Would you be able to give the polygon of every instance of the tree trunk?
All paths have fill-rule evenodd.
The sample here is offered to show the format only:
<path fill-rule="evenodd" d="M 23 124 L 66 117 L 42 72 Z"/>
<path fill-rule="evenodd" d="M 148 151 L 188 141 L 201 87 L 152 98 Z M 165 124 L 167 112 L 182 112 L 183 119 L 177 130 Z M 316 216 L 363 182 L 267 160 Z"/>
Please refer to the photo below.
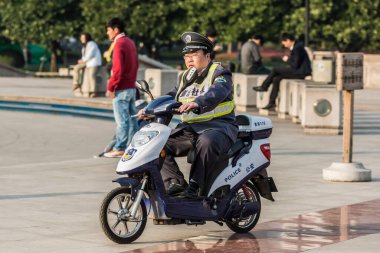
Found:
<path fill-rule="evenodd" d="M 227 49 L 227 53 L 230 55 L 232 52 L 232 43 L 228 43 Z"/>
<path fill-rule="evenodd" d="M 51 54 L 50 69 L 51 72 L 58 72 L 57 63 L 57 43 L 56 41 L 52 41 L 50 47 Z"/>
<path fill-rule="evenodd" d="M 28 42 L 26 39 L 22 44 L 22 48 L 24 60 L 25 62 L 25 66 L 28 66 L 29 60 L 30 62 L 29 55 L 28 46 Z"/>

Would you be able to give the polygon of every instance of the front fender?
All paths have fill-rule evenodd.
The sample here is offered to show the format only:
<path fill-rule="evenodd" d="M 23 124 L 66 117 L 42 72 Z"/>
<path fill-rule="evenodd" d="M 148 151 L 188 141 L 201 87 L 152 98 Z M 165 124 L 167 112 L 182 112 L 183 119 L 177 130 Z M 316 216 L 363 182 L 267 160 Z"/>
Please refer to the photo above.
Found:
<path fill-rule="evenodd" d="M 131 189 L 131 199 L 134 200 L 137 194 L 138 189 L 138 185 L 141 183 L 136 179 L 127 177 L 120 177 L 122 178 L 118 178 L 111 181 L 114 182 L 121 184 L 120 185 L 120 186 L 125 187 L 127 187 Z"/>
<path fill-rule="evenodd" d="M 140 182 L 136 179 L 127 177 L 120 177 L 122 178 L 118 178 L 111 181 L 114 182 L 118 183 L 122 186 L 127 186 L 128 188 L 128 186 L 132 188 L 134 188 L 138 186 Z"/>

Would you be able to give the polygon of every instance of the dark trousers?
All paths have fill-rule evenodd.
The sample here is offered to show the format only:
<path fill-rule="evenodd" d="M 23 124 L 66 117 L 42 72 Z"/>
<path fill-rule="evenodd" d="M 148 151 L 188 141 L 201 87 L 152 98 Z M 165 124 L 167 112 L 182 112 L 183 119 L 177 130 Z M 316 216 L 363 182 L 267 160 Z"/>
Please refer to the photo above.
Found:
<path fill-rule="evenodd" d="M 270 95 L 270 99 L 269 103 L 271 104 L 275 104 L 276 99 L 278 95 L 280 83 L 282 79 L 286 78 L 289 79 L 304 79 L 306 75 L 304 74 L 296 74 L 292 68 L 282 67 L 275 67 L 264 81 L 262 85 L 263 88 L 268 89 L 271 84 L 273 83 L 273 87 Z"/>
<path fill-rule="evenodd" d="M 174 158 L 175 157 L 186 156 L 193 147 L 194 149 L 194 161 L 191 166 L 190 175 L 190 179 L 195 180 L 202 189 L 204 186 L 207 175 L 212 172 L 216 163 L 222 155 L 227 153 L 233 143 L 228 136 L 221 132 L 216 130 L 207 130 L 200 134 L 195 133 L 190 126 L 187 127 L 176 132 L 170 136 L 165 147 L 167 152 L 161 172 L 166 188 L 171 182 L 184 184 L 185 180 L 183 174 L 180 170 Z"/>

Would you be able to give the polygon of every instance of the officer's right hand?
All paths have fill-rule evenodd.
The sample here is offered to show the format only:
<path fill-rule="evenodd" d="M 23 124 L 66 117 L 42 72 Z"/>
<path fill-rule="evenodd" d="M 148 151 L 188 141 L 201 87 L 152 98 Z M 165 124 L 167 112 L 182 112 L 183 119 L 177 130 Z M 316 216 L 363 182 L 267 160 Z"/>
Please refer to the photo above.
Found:
<path fill-rule="evenodd" d="M 186 113 L 194 109 L 199 108 L 199 105 L 195 102 L 184 102 L 178 109 L 180 113 Z"/>
<path fill-rule="evenodd" d="M 141 120 L 147 120 L 150 118 L 148 117 L 147 117 L 145 113 L 145 109 L 140 109 L 137 115 L 138 119 Z"/>

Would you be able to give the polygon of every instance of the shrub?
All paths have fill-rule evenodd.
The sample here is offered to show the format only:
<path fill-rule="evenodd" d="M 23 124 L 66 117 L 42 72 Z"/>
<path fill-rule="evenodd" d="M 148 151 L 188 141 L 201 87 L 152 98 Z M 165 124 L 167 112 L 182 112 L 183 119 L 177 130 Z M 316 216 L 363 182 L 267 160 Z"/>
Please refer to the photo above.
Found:
<path fill-rule="evenodd" d="M 23 55 L 19 50 L 11 49 L 7 49 L 9 50 L 0 51 L 0 63 L 3 64 L 9 65 L 17 68 L 21 68 L 23 67 L 25 63 Z"/>

